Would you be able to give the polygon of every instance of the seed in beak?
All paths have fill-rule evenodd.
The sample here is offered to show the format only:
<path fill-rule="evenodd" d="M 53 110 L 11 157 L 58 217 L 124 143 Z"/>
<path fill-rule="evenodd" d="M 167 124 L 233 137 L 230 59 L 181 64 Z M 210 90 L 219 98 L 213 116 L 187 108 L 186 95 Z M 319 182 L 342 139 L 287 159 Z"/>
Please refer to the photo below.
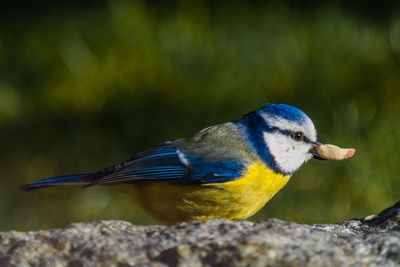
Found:
<path fill-rule="evenodd" d="M 321 158 L 329 160 L 341 160 L 349 158 L 353 156 L 355 152 L 355 149 L 351 148 L 345 149 L 334 145 L 328 144 L 324 145 L 316 146 L 316 150 Z"/>

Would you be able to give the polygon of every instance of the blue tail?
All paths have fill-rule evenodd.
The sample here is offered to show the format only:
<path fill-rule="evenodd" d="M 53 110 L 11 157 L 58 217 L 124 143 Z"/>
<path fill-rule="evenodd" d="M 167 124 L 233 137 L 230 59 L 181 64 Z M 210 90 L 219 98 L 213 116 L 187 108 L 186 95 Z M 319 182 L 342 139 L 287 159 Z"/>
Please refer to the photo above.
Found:
<path fill-rule="evenodd" d="M 79 174 L 59 176 L 52 177 L 43 179 L 30 183 L 20 186 L 20 190 L 29 191 L 42 188 L 49 187 L 67 185 L 76 185 L 83 184 L 89 186 L 96 184 L 94 182 L 99 179 L 112 173 L 127 164 L 127 161 L 126 161 L 108 168 L 96 172 L 85 174 Z"/>
<path fill-rule="evenodd" d="M 43 179 L 27 184 L 21 186 L 20 189 L 26 191 L 28 191 L 46 187 L 65 185 L 70 185 L 85 184 L 89 183 L 93 180 L 91 179 L 90 178 L 91 174 L 74 174 L 76 175 L 71 175 L 59 176 Z"/>

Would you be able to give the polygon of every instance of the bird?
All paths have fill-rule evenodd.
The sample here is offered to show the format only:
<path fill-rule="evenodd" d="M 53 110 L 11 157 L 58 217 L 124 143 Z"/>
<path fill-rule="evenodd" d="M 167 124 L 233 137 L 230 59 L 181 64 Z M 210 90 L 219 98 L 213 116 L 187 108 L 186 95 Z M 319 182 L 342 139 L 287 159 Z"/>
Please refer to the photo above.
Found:
<path fill-rule="evenodd" d="M 287 184 L 291 176 L 305 163 L 312 159 L 323 159 L 314 148 L 323 144 L 317 137 L 316 129 L 311 119 L 301 109 L 285 104 L 266 104 L 236 120 L 208 127 L 188 137 L 165 142 L 138 153 L 130 159 L 108 168 L 96 172 L 52 177 L 39 180 L 21 186 L 21 190 L 28 191 L 41 188 L 68 185 L 85 185 L 83 186 L 105 185 L 130 195 L 143 211 L 159 223 L 170 224 L 186 221 L 213 219 L 243 220 L 251 216 L 261 209 L 275 194 Z"/>

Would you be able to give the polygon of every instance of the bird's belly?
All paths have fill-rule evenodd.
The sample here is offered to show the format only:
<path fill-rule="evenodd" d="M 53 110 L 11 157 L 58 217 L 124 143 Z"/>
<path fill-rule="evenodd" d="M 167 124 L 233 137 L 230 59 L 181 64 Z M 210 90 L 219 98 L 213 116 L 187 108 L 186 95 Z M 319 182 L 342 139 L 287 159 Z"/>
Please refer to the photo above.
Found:
<path fill-rule="evenodd" d="M 170 224 L 182 221 L 220 218 L 236 220 L 244 219 L 251 216 L 264 206 L 288 181 L 290 177 L 275 173 L 259 162 L 251 165 L 243 172 L 243 176 L 236 180 L 223 183 L 215 183 L 196 185 L 178 185 L 165 182 L 144 182 L 120 185 L 119 190 L 129 193 L 145 212 L 158 221 L 162 223 Z"/>

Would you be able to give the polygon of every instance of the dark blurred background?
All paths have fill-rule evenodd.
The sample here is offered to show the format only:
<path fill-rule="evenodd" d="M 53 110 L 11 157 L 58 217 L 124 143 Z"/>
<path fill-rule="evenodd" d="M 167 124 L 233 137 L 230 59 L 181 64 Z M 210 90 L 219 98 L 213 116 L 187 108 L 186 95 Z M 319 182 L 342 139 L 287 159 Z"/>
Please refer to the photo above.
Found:
<path fill-rule="evenodd" d="M 323 141 L 357 149 L 356 157 L 342 162 L 312 161 L 298 171 L 285 188 L 250 220 L 258 220 L 273 217 L 300 223 L 328 223 L 375 213 L 399 200 L 400 142 L 400 6 L 394 1 L 247 1 L 153 1 L 149 2 L 116 0 L 104 1 L 87 1 L 36 1 L 1 4 L 0 11 L 0 193 L 0 230 L 27 230 L 63 226 L 71 222 L 110 219 L 128 220 L 136 224 L 154 223 L 126 196 L 102 186 L 83 189 L 77 186 L 39 190 L 27 193 L 18 190 L 19 185 L 47 176 L 94 171 L 113 165 L 154 144 L 189 135 L 204 127 L 232 120 L 269 102 L 291 104 L 305 111 L 313 120 Z"/>

